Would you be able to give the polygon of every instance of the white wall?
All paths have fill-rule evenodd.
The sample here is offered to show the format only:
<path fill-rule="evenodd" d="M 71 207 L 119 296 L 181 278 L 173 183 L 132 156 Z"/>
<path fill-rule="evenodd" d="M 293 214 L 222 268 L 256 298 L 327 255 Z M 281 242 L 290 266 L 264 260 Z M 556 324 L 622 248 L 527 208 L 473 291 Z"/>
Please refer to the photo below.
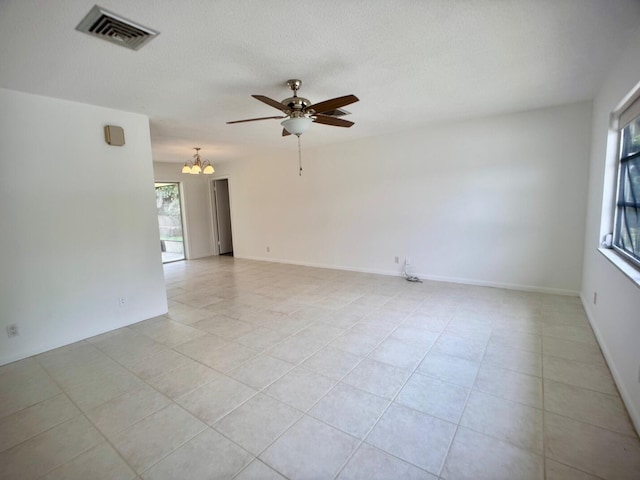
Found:
<path fill-rule="evenodd" d="M 217 174 L 211 175 L 190 175 L 181 173 L 182 164 L 155 162 L 153 165 L 155 182 L 179 182 L 182 193 L 182 212 L 184 216 L 183 221 L 185 228 L 185 236 L 186 258 L 193 259 L 210 256 L 215 254 L 212 225 L 211 190 L 211 178 L 218 177 L 219 165 L 214 165 Z M 190 158 L 189 152 L 185 152 L 185 160 Z"/>
<path fill-rule="evenodd" d="M 599 243 L 605 233 L 611 232 L 613 205 L 616 178 L 616 135 L 609 132 L 609 115 L 640 80 L 640 33 L 623 54 L 594 100 L 592 144 L 584 259 L 581 295 L 584 305 L 624 400 L 638 430 L 640 430 L 640 289 L 598 251 Z M 598 293 L 596 306 L 592 302 L 594 291 Z"/>
<path fill-rule="evenodd" d="M 1 228 L 0 263 L 3 272 L 0 278 L 0 365 L 5 363 L 167 312 L 167 304 L 159 249 L 148 120 L 146 116 L 0 89 L 0 222 Z M 127 145 L 113 148 L 104 142 L 103 128 L 107 124 L 123 126 Z M 5 334 L 5 326 L 12 323 L 18 324 L 19 336 L 9 339 Z M 126 297 L 126 306 L 119 306 L 119 297 Z"/>
<path fill-rule="evenodd" d="M 535 290 L 577 294 L 580 284 L 591 124 L 591 102 L 448 124 L 392 135 L 375 137 L 312 150 L 305 149 L 302 135 L 303 177 L 298 177 L 296 138 L 283 139 L 289 149 L 285 155 L 261 155 L 230 165 L 235 256 L 393 274 L 399 274 L 401 266 L 394 264 L 394 256 L 411 258 L 413 271 L 422 277 Z M 322 135 L 323 126 L 314 124 L 306 135 Z"/>

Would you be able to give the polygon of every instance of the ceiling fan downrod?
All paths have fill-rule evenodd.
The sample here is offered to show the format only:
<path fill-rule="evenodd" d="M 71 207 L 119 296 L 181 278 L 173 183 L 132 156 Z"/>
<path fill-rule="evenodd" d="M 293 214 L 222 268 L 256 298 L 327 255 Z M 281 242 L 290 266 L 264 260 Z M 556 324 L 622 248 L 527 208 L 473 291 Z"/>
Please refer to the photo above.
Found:
<path fill-rule="evenodd" d="M 300 135 L 297 135 L 298 145 L 299 166 L 299 175 L 301 178 L 302 174 L 302 170 L 301 151 L 301 144 Z"/>

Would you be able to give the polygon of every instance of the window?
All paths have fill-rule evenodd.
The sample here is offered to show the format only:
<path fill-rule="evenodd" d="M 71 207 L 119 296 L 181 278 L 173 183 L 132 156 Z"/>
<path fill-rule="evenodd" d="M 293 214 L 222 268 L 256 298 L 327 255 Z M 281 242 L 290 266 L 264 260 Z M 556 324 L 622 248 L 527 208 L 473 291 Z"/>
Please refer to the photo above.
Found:
<path fill-rule="evenodd" d="M 638 99 L 620 114 L 620 155 L 618 177 L 618 187 L 613 244 L 614 248 L 626 258 L 640 267 L 640 99 Z"/>

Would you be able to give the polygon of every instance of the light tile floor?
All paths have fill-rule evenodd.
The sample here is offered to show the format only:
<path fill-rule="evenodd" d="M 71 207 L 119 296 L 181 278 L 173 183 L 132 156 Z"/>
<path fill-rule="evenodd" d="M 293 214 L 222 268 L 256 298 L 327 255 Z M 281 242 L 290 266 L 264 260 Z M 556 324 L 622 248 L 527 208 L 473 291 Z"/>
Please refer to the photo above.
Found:
<path fill-rule="evenodd" d="M 640 479 L 640 445 L 578 298 L 431 282 L 412 284 L 398 278 L 217 257 L 164 265 L 170 313 L 33 357 L 0 368 L 0 479 L 9 479 L 313 479 Z"/>

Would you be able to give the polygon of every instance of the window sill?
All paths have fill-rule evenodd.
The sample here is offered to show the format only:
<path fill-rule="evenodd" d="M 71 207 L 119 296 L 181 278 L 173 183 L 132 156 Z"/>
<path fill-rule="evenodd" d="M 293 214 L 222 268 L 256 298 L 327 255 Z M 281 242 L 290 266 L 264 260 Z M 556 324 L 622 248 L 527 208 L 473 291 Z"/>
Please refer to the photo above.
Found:
<path fill-rule="evenodd" d="M 598 251 L 623 273 L 627 277 L 640 289 L 640 271 L 622 258 L 612 249 L 604 248 L 598 248 Z"/>

